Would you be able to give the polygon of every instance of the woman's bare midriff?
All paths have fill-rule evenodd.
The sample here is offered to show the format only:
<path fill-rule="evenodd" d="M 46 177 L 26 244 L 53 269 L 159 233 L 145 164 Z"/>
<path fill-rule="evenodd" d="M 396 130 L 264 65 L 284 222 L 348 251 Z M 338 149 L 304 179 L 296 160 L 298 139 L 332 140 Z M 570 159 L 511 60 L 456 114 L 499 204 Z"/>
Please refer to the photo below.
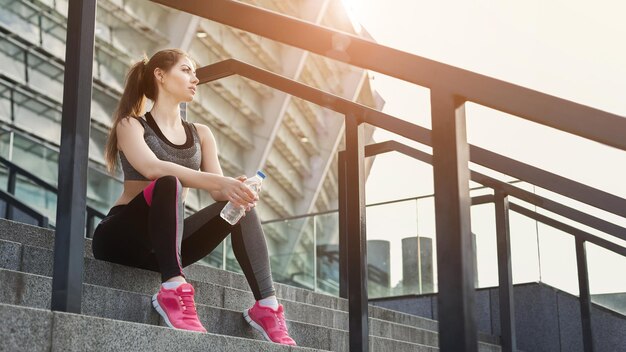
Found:
<path fill-rule="evenodd" d="M 144 181 L 131 180 L 127 181 L 124 181 L 124 189 L 122 195 L 118 199 L 113 206 L 119 205 L 123 205 L 128 203 L 148 186 L 152 181 Z M 186 198 L 188 187 L 183 187 L 182 196 L 183 202 Z"/>

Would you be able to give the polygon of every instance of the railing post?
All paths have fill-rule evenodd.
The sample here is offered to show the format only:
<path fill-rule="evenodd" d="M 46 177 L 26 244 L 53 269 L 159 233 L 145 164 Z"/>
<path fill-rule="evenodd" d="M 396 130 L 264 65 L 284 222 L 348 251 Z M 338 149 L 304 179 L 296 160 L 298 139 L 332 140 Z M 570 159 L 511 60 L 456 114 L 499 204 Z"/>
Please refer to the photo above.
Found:
<path fill-rule="evenodd" d="M 338 210 L 339 232 L 339 283 L 340 297 L 348 299 L 348 257 L 347 232 L 346 217 L 347 219 L 346 208 L 346 197 L 347 199 L 346 188 L 347 188 L 345 151 L 340 151 L 338 154 Z"/>
<path fill-rule="evenodd" d="M 435 89 L 431 90 L 433 165 L 435 198 L 438 282 L 439 344 L 441 352 L 477 352 L 478 346 L 475 316 L 475 298 L 473 255 L 470 222 L 469 171 L 469 149 L 466 137 L 464 100 L 448 92 Z"/>
<path fill-rule="evenodd" d="M 591 316 L 591 300 L 589 282 L 587 260 L 585 245 L 584 240 L 577 236 L 575 240 L 579 288 L 579 295 L 581 318 L 581 322 L 584 350 L 586 352 L 594 352 L 594 347 L 593 334 Z"/>
<path fill-rule="evenodd" d="M 369 347 L 368 342 L 369 331 L 368 322 L 367 262 L 364 184 L 365 180 L 364 171 L 364 128 L 357 116 L 350 113 L 345 117 L 345 138 L 346 148 L 345 152 L 346 184 L 346 228 L 348 247 L 350 251 L 348 256 L 349 336 L 350 352 L 367 352 Z"/>
<path fill-rule="evenodd" d="M 16 184 L 17 173 L 15 169 L 9 165 L 8 169 L 9 171 L 7 188 L 7 192 L 12 195 L 15 196 Z M 6 207 L 6 218 L 12 220 L 13 218 L 13 207 L 10 202 L 7 202 Z"/>
<path fill-rule="evenodd" d="M 509 213 L 509 206 L 508 195 L 500 190 L 496 189 L 494 193 L 495 212 L 497 237 L 498 268 L 499 286 L 499 300 L 502 352 L 513 352 L 517 350 L 516 343 L 515 312 L 514 307 L 514 293 L 512 281 L 511 253 L 510 240 Z"/>
<path fill-rule="evenodd" d="M 52 310 L 81 313 L 83 273 L 86 196 L 91 96 L 92 92 L 92 77 L 96 7 L 96 0 L 70 0 L 68 10 L 63 99 L 62 122 L 58 179 L 58 190 L 51 305 Z"/>
<path fill-rule="evenodd" d="M 87 218 L 86 233 L 86 237 L 91 238 L 93 237 L 93 235 L 95 228 L 95 215 L 91 212 L 89 208 L 87 208 Z"/>

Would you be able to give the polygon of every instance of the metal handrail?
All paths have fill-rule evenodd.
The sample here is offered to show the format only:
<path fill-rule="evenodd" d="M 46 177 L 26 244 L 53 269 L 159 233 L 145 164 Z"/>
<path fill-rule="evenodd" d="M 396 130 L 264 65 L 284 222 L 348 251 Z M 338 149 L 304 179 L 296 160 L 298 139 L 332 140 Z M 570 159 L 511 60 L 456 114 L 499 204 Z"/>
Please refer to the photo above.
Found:
<path fill-rule="evenodd" d="M 297 215 L 274 219 L 262 221 L 263 225 L 277 222 L 281 222 L 300 219 L 314 216 L 325 215 L 339 212 L 339 209 L 331 209 L 331 210 Z M 416 196 L 386 201 L 367 204 L 366 207 L 371 207 L 389 204 L 393 204 L 407 201 L 424 199 L 431 198 L 435 196 L 433 193 L 428 195 Z M 480 186 L 469 189 L 472 191 L 491 188 L 486 186 Z M 508 183 L 511 184 L 522 182 L 518 180 L 512 181 Z"/>
<path fill-rule="evenodd" d="M 321 26 L 289 16 L 233 0 L 150 0 L 163 5 L 248 32 L 355 66 L 377 72 L 424 87 L 450 92 L 476 103 L 547 126 L 621 149 L 626 151 L 626 120 L 621 116 L 596 109 L 490 77 L 398 50 L 349 33 Z M 388 125 L 387 121 L 375 117 L 363 116 L 365 122 L 375 125 Z"/>
<path fill-rule="evenodd" d="M 602 228 L 605 232 L 622 239 L 626 238 L 626 230 L 622 227 L 576 210 L 509 184 L 471 170 L 469 179 L 494 189 L 494 195 L 482 196 L 482 200 L 477 202 L 472 199 L 472 205 L 479 204 L 494 203 L 495 208 L 498 261 L 500 317 L 503 350 L 512 351 L 516 350 L 515 323 L 511 261 L 511 252 L 508 212 L 513 211 L 569 234 L 575 238 L 582 329 L 585 351 L 594 351 L 591 319 L 591 299 L 585 242 L 589 242 L 626 257 L 626 248 L 617 244 L 518 205 L 508 201 L 508 194 L 518 196 L 532 204 L 549 210 L 570 219 L 597 229 Z M 433 163 L 432 155 L 395 141 L 387 141 L 366 146 L 364 150 L 364 157 L 395 151 L 429 164 Z M 348 235 L 346 231 L 347 219 L 340 216 L 340 291 L 342 296 L 347 296 L 346 288 L 349 286 L 347 280 Z M 339 168 L 340 186 L 346 182 L 346 151 L 340 151 L 339 156 Z M 344 208 L 341 213 L 345 213 L 347 205 L 345 201 L 345 187 L 340 192 L 340 207 Z"/>
<path fill-rule="evenodd" d="M 0 190 L 0 198 L 5 201 L 6 205 L 5 214 L 6 219 L 12 219 L 12 209 L 13 207 L 17 208 L 33 218 L 33 219 L 37 221 L 37 225 L 41 227 L 48 227 L 48 217 L 44 215 L 36 210 L 32 208 L 18 199 L 13 195 L 4 191 L 5 190 Z"/>
<path fill-rule="evenodd" d="M 7 190 L 7 194 L 11 195 L 15 195 L 16 177 L 17 175 L 21 175 L 45 190 L 57 194 L 58 190 L 56 187 L 39 177 L 9 160 L 1 156 L 0 157 L 0 163 L 4 164 L 7 168 L 9 173 Z M 86 209 L 87 215 L 87 225 L 86 234 L 89 238 L 93 233 L 94 223 L 95 217 L 104 218 L 105 214 L 94 208 L 87 205 Z M 38 225 L 44 227 L 52 227 L 46 216 L 45 222 L 39 222 L 41 223 L 45 223 L 45 225 Z M 35 210 L 27 206 L 31 210 L 38 214 Z"/>
<path fill-rule="evenodd" d="M 283 92 L 287 92 L 293 96 L 313 103 L 342 114 L 351 114 L 365 117 L 364 122 L 369 123 L 417 142 L 432 147 L 431 134 L 430 130 L 358 103 L 290 79 L 256 66 L 234 59 L 228 59 L 196 69 L 200 85 L 233 75 L 239 75 Z M 626 200 L 609 193 L 501 155 L 470 144 L 470 161 L 477 164 L 513 177 L 559 194 L 626 218 Z"/>
<path fill-rule="evenodd" d="M 590 227 L 597 229 L 615 237 L 626 241 L 626 228 L 591 215 L 544 197 L 515 186 L 508 182 L 504 182 L 475 171 L 470 171 L 470 179 L 489 188 L 501 190 L 512 196 L 519 198 L 519 199 Z M 391 140 L 365 146 L 365 156 L 371 156 L 393 151 L 401 153 L 412 158 L 423 162 L 432 165 L 432 155 L 426 152 L 411 147 L 395 141 Z M 563 182 L 567 182 L 567 179 L 563 178 Z M 524 181 L 531 184 L 533 182 Z M 503 170 L 494 170 L 501 172 Z"/>
<path fill-rule="evenodd" d="M 360 104 L 289 79 L 279 75 L 235 59 L 229 59 L 197 69 L 197 74 L 201 84 L 232 75 L 237 74 L 279 90 L 288 92 L 294 96 L 322 105 L 331 110 L 343 113 L 350 112 L 380 117 L 399 124 L 401 130 L 405 132 L 405 136 L 417 142 L 431 146 L 429 130 Z M 470 152 L 470 161 L 493 170 L 500 172 L 553 192 L 596 207 L 620 216 L 626 217 L 626 200 L 606 192 L 495 153 L 469 144 Z M 612 234 L 626 240 L 626 233 L 621 229 L 602 220 L 588 216 L 587 223 L 591 222 Z M 384 144 L 379 144 L 377 148 L 396 148 L 400 151 L 407 147 L 393 141 L 389 141 Z M 551 209 L 561 208 L 561 213 L 568 212 L 581 214 L 581 212 L 564 206 L 555 204 Z M 424 161 L 432 162 L 432 155 L 415 150 L 408 154 L 422 153 Z M 373 146 L 365 146 L 366 153 Z M 485 181 L 493 179 L 482 175 Z M 551 203 L 550 199 L 544 202 Z M 531 197 L 526 193 L 526 198 Z M 393 128 L 389 131 L 394 132 Z"/>

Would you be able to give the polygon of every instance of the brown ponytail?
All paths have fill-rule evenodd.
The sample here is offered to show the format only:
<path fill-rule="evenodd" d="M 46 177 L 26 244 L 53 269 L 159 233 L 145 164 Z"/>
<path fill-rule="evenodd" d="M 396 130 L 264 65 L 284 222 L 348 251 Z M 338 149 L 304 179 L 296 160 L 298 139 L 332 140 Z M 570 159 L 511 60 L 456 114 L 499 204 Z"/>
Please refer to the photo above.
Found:
<path fill-rule="evenodd" d="M 143 59 L 135 63 L 130 69 L 125 78 L 125 87 L 118 105 L 113 115 L 113 123 L 106 142 L 105 151 L 105 162 L 109 173 L 113 175 L 116 171 L 118 150 L 116 130 L 121 119 L 127 117 L 140 118 L 144 113 L 146 98 L 156 102 L 158 94 L 157 86 L 155 81 L 154 70 L 159 68 L 167 72 L 175 65 L 182 56 L 190 56 L 182 50 L 173 48 L 175 49 L 164 49 L 154 54 L 149 60 L 145 54 Z"/>

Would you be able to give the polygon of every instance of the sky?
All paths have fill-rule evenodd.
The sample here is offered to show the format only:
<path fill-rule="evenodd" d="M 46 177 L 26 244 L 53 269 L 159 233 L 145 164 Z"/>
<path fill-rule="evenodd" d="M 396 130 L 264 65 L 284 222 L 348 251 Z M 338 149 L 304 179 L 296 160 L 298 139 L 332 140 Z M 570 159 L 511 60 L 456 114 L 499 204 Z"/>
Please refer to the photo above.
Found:
<path fill-rule="evenodd" d="M 626 3 L 615 1 L 500 1 L 343 0 L 354 21 L 360 23 L 378 43 L 506 81 L 626 117 L 626 47 L 622 44 L 626 35 Z M 466 106 L 468 142 L 622 197 L 626 197 L 626 152 L 615 149 L 471 103 Z M 573 237 L 529 220 L 516 214 L 511 214 L 512 257 L 514 282 L 542 281 L 575 294 L 578 290 Z M 401 279 L 401 239 L 418 233 L 426 237 L 434 237 L 434 213 L 431 199 L 367 209 L 367 238 L 391 240 L 391 285 Z M 396 199 L 432 194 L 432 168 L 398 154 L 386 154 L 376 158 L 366 185 L 366 204 Z M 371 71 L 371 83 L 385 101 L 384 112 L 430 129 L 429 90 Z M 493 205 L 472 207 L 472 231 L 477 234 L 479 283 L 480 287 L 497 285 L 497 270 Z M 591 293 L 626 292 L 626 276 L 606 274 L 626 271 L 626 259 L 588 244 Z M 551 194 L 524 184 L 524 188 L 561 201 L 626 227 L 626 220 Z M 376 142 L 392 139 L 408 142 L 380 129 L 373 135 Z M 430 150 L 415 143 L 408 143 L 420 149 Z M 486 171 L 477 166 L 470 165 L 475 170 Z M 611 237 L 589 230 L 605 238 Z"/>

